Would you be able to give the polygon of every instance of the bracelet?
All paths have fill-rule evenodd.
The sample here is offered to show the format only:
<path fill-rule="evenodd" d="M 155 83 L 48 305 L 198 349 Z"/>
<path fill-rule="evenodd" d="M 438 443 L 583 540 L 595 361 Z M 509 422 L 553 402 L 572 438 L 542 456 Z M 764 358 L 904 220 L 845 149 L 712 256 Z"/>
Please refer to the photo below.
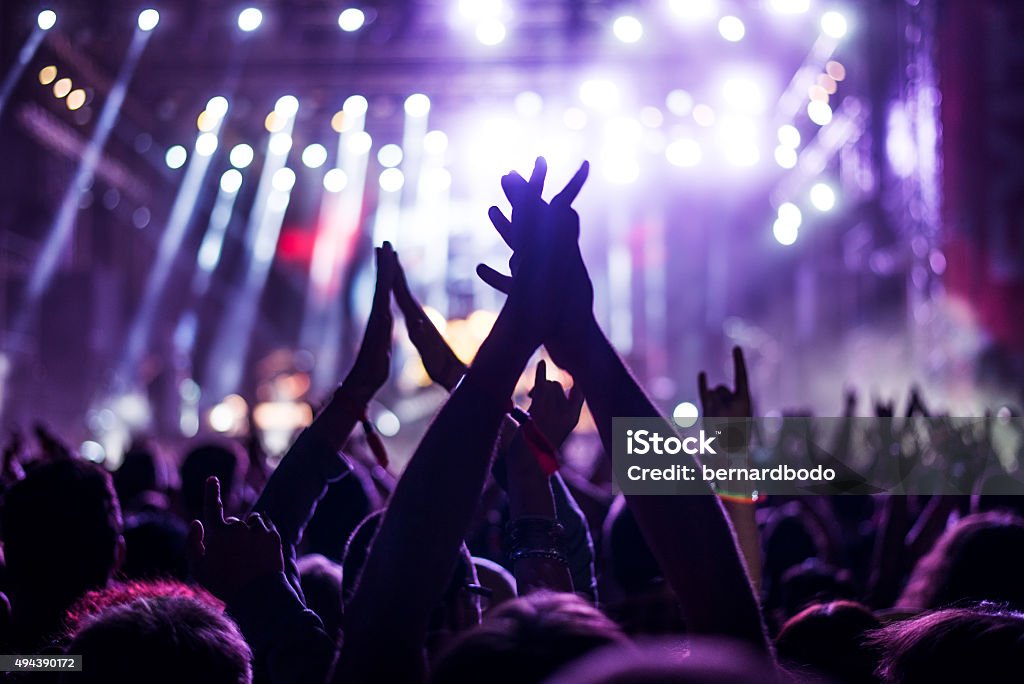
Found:
<path fill-rule="evenodd" d="M 558 549 L 551 548 L 547 549 L 517 549 L 509 554 L 509 562 L 513 565 L 519 560 L 531 558 L 541 559 L 556 562 L 564 566 L 568 566 L 569 562 L 565 555 Z"/>

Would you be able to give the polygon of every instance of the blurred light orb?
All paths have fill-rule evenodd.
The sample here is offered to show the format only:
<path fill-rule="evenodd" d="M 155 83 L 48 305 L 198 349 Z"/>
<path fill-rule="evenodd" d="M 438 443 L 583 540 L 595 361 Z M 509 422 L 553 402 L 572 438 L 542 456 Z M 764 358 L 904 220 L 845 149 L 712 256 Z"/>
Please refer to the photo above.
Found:
<path fill-rule="evenodd" d="M 324 189 L 328 192 L 334 193 L 341 192 L 347 186 L 348 180 L 348 175 L 341 169 L 335 168 L 327 171 L 323 179 L 323 183 Z"/>
<path fill-rule="evenodd" d="M 765 99 L 760 87 L 753 80 L 746 78 L 729 78 L 722 84 L 722 93 L 725 100 L 732 107 L 750 112 L 761 112 L 765 106 Z"/>
<path fill-rule="evenodd" d="M 721 36 L 726 40 L 730 42 L 739 42 L 744 38 L 746 31 L 744 23 L 737 16 L 728 15 L 721 18 L 718 23 L 718 29 Z"/>
<path fill-rule="evenodd" d="M 37 25 L 40 29 L 45 31 L 51 29 L 56 24 L 57 18 L 57 14 L 52 10 L 46 9 L 39 12 L 37 16 Z"/>
<path fill-rule="evenodd" d="M 263 18 L 263 14 L 260 9 L 253 7 L 249 7 L 242 10 L 237 17 L 237 24 L 240 30 L 244 32 L 251 32 L 256 30 L 262 24 Z"/>
<path fill-rule="evenodd" d="M 296 179 L 296 174 L 291 168 L 283 167 L 276 171 L 272 177 L 272 185 L 274 189 L 280 192 L 290 192 L 294 186 Z"/>
<path fill-rule="evenodd" d="M 790 124 L 785 124 L 779 127 L 777 135 L 780 144 L 786 147 L 794 149 L 799 147 L 801 140 L 801 136 L 799 130 L 794 126 Z"/>
<path fill-rule="evenodd" d="M 196 153 L 201 156 L 206 157 L 212 156 L 218 147 L 218 139 L 216 134 L 210 132 L 200 133 L 196 141 L 195 148 Z"/>
<path fill-rule="evenodd" d="M 403 152 L 401 147 L 396 144 L 386 144 L 379 149 L 377 155 L 378 162 L 383 166 L 389 168 L 398 166 L 401 162 L 403 158 Z"/>
<path fill-rule="evenodd" d="M 837 11 L 826 11 L 821 18 L 821 28 L 824 34 L 835 39 L 839 39 L 845 36 L 848 30 L 848 22 L 844 15 Z"/>
<path fill-rule="evenodd" d="M 159 12 L 154 9 L 151 8 L 142 10 L 138 16 L 137 24 L 140 30 L 147 32 L 152 30 L 158 25 L 160 18 Z"/>
<path fill-rule="evenodd" d="M 702 150 L 699 144 L 694 139 L 683 138 L 674 141 L 667 146 L 665 152 L 666 158 L 672 165 L 680 167 L 693 167 L 699 165 L 702 159 Z"/>
<path fill-rule="evenodd" d="M 368 101 L 363 95 L 353 95 L 344 100 L 342 112 L 346 114 L 357 117 L 365 115 L 368 109 Z"/>
<path fill-rule="evenodd" d="M 725 153 L 726 161 L 734 166 L 741 167 L 751 167 L 756 165 L 760 160 L 760 151 L 757 146 L 753 142 L 746 140 L 739 140 L 734 143 L 727 144 L 725 148 Z"/>
<path fill-rule="evenodd" d="M 96 463 L 102 463 L 106 457 L 106 452 L 101 444 L 92 440 L 83 441 L 79 450 L 80 455 L 87 460 Z"/>
<path fill-rule="evenodd" d="M 238 169 L 243 169 L 248 167 L 254 159 L 254 150 L 249 144 L 241 143 L 234 146 L 229 153 L 229 160 L 232 166 Z"/>
<path fill-rule="evenodd" d="M 608 79 L 600 78 L 596 79 L 588 79 L 581 84 L 579 92 L 580 100 L 586 106 L 601 111 L 610 111 L 618 107 L 620 94 L 617 86 Z"/>
<path fill-rule="evenodd" d="M 505 24 L 497 18 L 488 18 L 479 22 L 476 27 L 475 34 L 478 41 L 482 44 L 488 46 L 494 46 L 501 43 L 506 39 L 507 31 Z"/>
<path fill-rule="evenodd" d="M 223 96 L 214 96 L 208 101 L 205 109 L 210 115 L 219 119 L 224 117 L 228 110 L 229 106 L 228 100 Z"/>
<path fill-rule="evenodd" d="M 673 411 L 673 419 L 675 423 L 681 427 L 686 428 L 692 427 L 696 422 L 699 416 L 699 411 L 697 406 L 691 402 L 685 401 L 677 404 Z"/>
<path fill-rule="evenodd" d="M 425 171 L 424 178 L 424 186 L 427 191 L 431 193 L 438 194 L 445 192 L 451 187 L 452 179 L 451 173 L 447 169 L 441 168 L 436 168 Z"/>
<path fill-rule="evenodd" d="M 520 116 L 529 117 L 534 117 L 541 113 L 543 106 L 543 100 L 541 96 L 535 92 L 531 91 L 523 91 L 515 97 L 514 105 L 517 112 Z"/>
<path fill-rule="evenodd" d="M 351 7 L 344 10 L 338 15 L 338 24 L 341 29 L 346 32 L 353 32 L 357 31 L 364 26 L 366 18 L 364 12 L 358 8 Z"/>
<path fill-rule="evenodd" d="M 42 68 L 39 73 L 38 78 L 40 85 L 50 85 L 56 78 L 58 71 L 57 67 L 53 65 L 49 65 Z"/>
<path fill-rule="evenodd" d="M 800 14 L 805 13 L 809 10 L 810 4 L 810 0 L 771 0 L 770 5 L 771 9 L 781 14 Z"/>
<path fill-rule="evenodd" d="M 640 122 L 646 127 L 651 128 L 660 128 L 664 121 L 664 117 L 662 113 L 657 107 L 649 106 L 644 106 L 641 111 L 639 118 Z"/>
<path fill-rule="evenodd" d="M 54 84 L 53 89 L 53 93 L 56 98 L 61 99 L 67 96 L 70 92 L 72 90 L 73 84 L 70 78 L 65 78 L 58 79 Z"/>
<path fill-rule="evenodd" d="M 636 43 L 643 37 L 643 27 L 640 21 L 636 17 L 629 15 L 625 15 L 617 17 L 613 24 L 613 32 L 616 38 L 624 43 L 631 44 Z"/>
<path fill-rule="evenodd" d="M 799 227 L 790 223 L 785 222 L 781 219 L 777 219 L 774 223 L 773 228 L 773 236 L 778 243 L 784 246 L 789 246 L 795 243 L 798 237 L 799 231 Z"/>
<path fill-rule="evenodd" d="M 397 192 L 404 186 L 404 175 L 398 168 L 387 168 L 379 175 L 379 184 L 381 189 L 385 192 Z"/>
<path fill-rule="evenodd" d="M 777 214 L 778 219 L 799 228 L 802 223 L 802 212 L 796 205 L 790 202 L 785 202 L 778 207 Z"/>
<path fill-rule="evenodd" d="M 404 108 L 406 115 L 415 118 L 421 118 L 427 116 L 431 107 L 431 101 L 427 95 L 420 93 L 416 93 L 407 97 L 404 104 Z"/>
<path fill-rule="evenodd" d="M 72 111 L 78 110 L 85 104 L 87 97 L 86 91 L 80 88 L 71 91 L 68 95 L 65 102 L 68 109 Z"/>
<path fill-rule="evenodd" d="M 833 111 L 828 103 L 817 100 L 813 100 L 808 103 L 807 110 L 808 116 L 812 122 L 820 126 L 824 126 L 830 123 L 833 117 Z"/>
<path fill-rule="evenodd" d="M 820 211 L 825 212 L 832 210 L 836 203 L 836 194 L 832 187 L 826 183 L 820 182 L 812 186 L 809 194 L 812 205 Z"/>
<path fill-rule="evenodd" d="M 392 412 L 385 409 L 377 419 L 375 423 L 377 429 L 380 434 L 386 437 L 393 437 L 399 432 L 401 425 L 398 417 Z"/>
<path fill-rule="evenodd" d="M 268 147 L 270 153 L 279 156 L 286 156 L 292 147 L 293 142 L 292 137 L 288 134 L 283 132 L 279 132 L 272 135 L 269 140 Z"/>
<path fill-rule="evenodd" d="M 586 127 L 587 121 L 587 115 L 582 109 L 575 107 L 571 107 L 566 109 L 563 115 L 563 122 L 566 127 L 572 130 L 581 130 Z"/>
<path fill-rule="evenodd" d="M 423 141 L 423 148 L 428 154 L 435 155 L 443 155 L 448 146 L 448 137 L 443 131 L 437 130 L 432 130 L 425 134 Z"/>
<path fill-rule="evenodd" d="M 669 92 L 666 98 L 666 106 L 669 111 L 678 116 L 687 116 L 693 111 L 694 105 L 694 100 L 691 94 L 684 90 L 676 89 Z"/>
<path fill-rule="evenodd" d="M 286 126 L 286 118 L 275 111 L 271 111 L 265 119 L 264 125 L 266 130 L 271 133 L 275 133 L 280 131 Z"/>
<path fill-rule="evenodd" d="M 670 0 L 670 8 L 674 14 L 681 18 L 689 20 L 705 19 L 713 16 L 716 10 L 716 4 L 715 0 Z"/>
<path fill-rule="evenodd" d="M 350 136 L 347 143 L 349 151 L 355 154 L 367 154 L 370 150 L 372 146 L 372 138 L 366 131 L 357 131 Z"/>
<path fill-rule="evenodd" d="M 332 116 L 330 123 L 332 130 L 337 133 L 340 133 L 347 129 L 348 121 L 344 111 L 340 110 Z"/>
<path fill-rule="evenodd" d="M 621 151 L 613 150 L 606 153 L 603 163 L 605 177 L 610 183 L 618 185 L 627 185 L 636 182 L 640 175 L 640 167 L 636 159 Z"/>
<path fill-rule="evenodd" d="M 287 118 L 293 117 L 298 112 L 299 102 L 295 96 L 291 95 L 284 95 L 277 100 L 274 107 L 274 111 Z"/>
<path fill-rule="evenodd" d="M 197 129 L 201 132 L 208 132 L 213 130 L 219 122 L 218 118 L 213 116 L 208 110 L 203 110 L 197 118 Z"/>
<path fill-rule="evenodd" d="M 827 62 L 825 69 L 827 75 L 837 82 L 840 82 L 844 80 L 846 76 L 846 69 L 842 63 L 835 60 Z"/>
<path fill-rule="evenodd" d="M 784 145 L 778 145 L 774 151 L 774 158 L 779 167 L 786 169 L 794 169 L 798 162 L 798 153 L 794 148 Z"/>
<path fill-rule="evenodd" d="M 301 159 L 304 165 L 309 168 L 314 169 L 319 168 L 326 163 L 328 155 L 327 149 L 322 145 L 318 143 L 314 143 L 307 146 L 302 152 Z"/>
<path fill-rule="evenodd" d="M 705 104 L 698 104 L 693 108 L 692 115 L 695 122 L 702 127 L 708 127 L 713 126 L 716 120 L 716 116 L 712 108 Z"/>
<path fill-rule="evenodd" d="M 165 164 L 171 169 L 177 169 L 182 167 L 187 160 L 187 150 L 181 145 L 173 145 L 165 152 Z"/>
<path fill-rule="evenodd" d="M 221 175 L 220 184 L 221 191 L 227 194 L 234 194 L 240 189 L 243 179 L 241 172 L 233 168 L 227 170 Z"/>

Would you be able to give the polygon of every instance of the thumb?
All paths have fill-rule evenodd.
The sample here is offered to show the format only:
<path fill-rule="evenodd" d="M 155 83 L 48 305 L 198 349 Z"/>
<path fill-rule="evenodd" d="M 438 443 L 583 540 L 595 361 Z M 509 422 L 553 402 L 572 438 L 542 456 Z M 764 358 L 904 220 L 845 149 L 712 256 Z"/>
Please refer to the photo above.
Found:
<path fill-rule="evenodd" d="M 193 520 L 190 525 L 188 530 L 186 542 L 186 558 L 191 572 L 194 576 L 205 555 L 204 536 L 204 529 L 202 523 L 198 520 Z"/>
<path fill-rule="evenodd" d="M 512 282 L 512 278 L 501 274 L 492 268 L 484 264 L 478 264 L 476 271 L 478 276 L 486 283 L 498 291 L 508 294 L 511 288 Z"/>
<path fill-rule="evenodd" d="M 579 383 L 574 383 L 570 389 L 568 395 L 569 402 L 573 410 L 580 410 L 584 402 L 584 393 Z"/>

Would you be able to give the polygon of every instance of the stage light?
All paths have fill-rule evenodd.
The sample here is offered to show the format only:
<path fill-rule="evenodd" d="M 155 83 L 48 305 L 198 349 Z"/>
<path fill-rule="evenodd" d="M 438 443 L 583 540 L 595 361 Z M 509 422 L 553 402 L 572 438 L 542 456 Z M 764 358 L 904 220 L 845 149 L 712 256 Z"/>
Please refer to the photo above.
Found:
<path fill-rule="evenodd" d="M 53 89 L 53 93 L 56 98 L 61 99 L 67 96 L 72 89 L 73 85 L 70 78 L 61 78 L 54 83 Z"/>
<path fill-rule="evenodd" d="M 68 95 L 66 101 L 66 105 L 69 110 L 74 111 L 80 109 L 85 104 L 87 97 L 85 90 L 79 88 L 71 91 Z"/>
<path fill-rule="evenodd" d="M 844 80 L 846 76 L 846 69 L 842 63 L 834 61 L 827 62 L 825 70 L 827 75 L 837 82 L 840 82 Z"/>
<path fill-rule="evenodd" d="M 387 437 L 393 437 L 400 431 L 400 422 L 397 416 L 385 408 L 375 422 L 376 427 L 379 433 Z"/>
<path fill-rule="evenodd" d="M 716 4 L 715 0 L 671 0 L 670 7 L 674 14 L 681 18 L 689 20 L 704 19 L 713 16 L 716 10 Z"/>
<path fill-rule="evenodd" d="M 828 36 L 835 39 L 839 39 L 845 36 L 848 30 L 848 23 L 845 17 L 840 13 L 836 11 L 828 11 L 823 14 L 821 18 L 821 30 Z"/>
<path fill-rule="evenodd" d="M 730 42 L 738 42 L 742 40 L 746 31 L 744 23 L 737 17 L 731 15 L 727 15 L 719 20 L 718 29 L 721 36 L 726 40 Z"/>
<path fill-rule="evenodd" d="M 665 155 L 668 161 L 675 166 L 684 167 L 691 167 L 696 166 L 702 161 L 702 151 L 700 146 L 695 140 L 684 138 L 673 141 L 667 146 L 665 151 Z"/>
<path fill-rule="evenodd" d="M 716 116 L 712 108 L 705 104 L 699 104 L 694 107 L 692 113 L 693 119 L 699 126 L 706 127 L 713 126 L 716 120 Z"/>
<path fill-rule="evenodd" d="M 235 393 L 226 397 L 212 408 L 208 415 L 208 421 L 211 428 L 218 432 L 225 433 L 238 431 L 244 425 L 248 411 L 248 406 L 244 399 Z"/>
<path fill-rule="evenodd" d="M 458 7 L 459 13 L 468 20 L 477 21 L 488 17 L 501 15 L 502 9 L 502 0 L 459 0 Z"/>
<path fill-rule="evenodd" d="M 197 129 L 201 132 L 208 132 L 213 130 L 219 122 L 218 118 L 214 116 L 208 111 L 204 109 L 197 118 Z"/>
<path fill-rule="evenodd" d="M 229 106 L 228 100 L 222 96 L 213 96 L 207 103 L 205 110 L 212 116 L 219 120 L 224 117 L 228 110 Z"/>
<path fill-rule="evenodd" d="M 808 116 L 812 122 L 820 126 L 824 126 L 830 123 L 834 114 L 828 103 L 817 100 L 812 100 L 807 107 L 807 112 Z"/>
<path fill-rule="evenodd" d="M 662 113 L 657 107 L 650 106 L 646 106 L 641 109 L 639 117 L 640 122 L 645 126 L 649 128 L 658 128 L 664 123 L 664 117 Z"/>
<path fill-rule="evenodd" d="M 294 95 L 284 95 L 277 100 L 274 107 L 274 111 L 287 118 L 293 117 L 297 113 L 299 106 L 299 101 Z"/>
<path fill-rule="evenodd" d="M 158 25 L 160 18 L 159 12 L 156 9 L 143 9 L 138 16 L 138 25 L 139 29 L 146 32 L 151 31 Z"/>
<path fill-rule="evenodd" d="M 439 194 L 449 189 L 452 182 L 452 178 L 451 174 L 447 169 L 441 168 L 430 169 L 425 172 L 423 181 L 425 190 L 430 193 Z"/>
<path fill-rule="evenodd" d="M 534 117 L 541 113 L 543 106 L 543 101 L 540 95 L 531 91 L 524 91 L 517 95 L 514 102 L 515 109 L 520 116 L 529 117 Z"/>
<path fill-rule="evenodd" d="M 812 186 L 809 194 L 812 205 L 820 211 L 825 212 L 832 210 L 835 206 L 836 200 L 835 192 L 832 187 L 825 183 L 819 182 Z"/>
<path fill-rule="evenodd" d="M 828 103 L 829 101 L 829 93 L 820 84 L 814 83 L 808 89 L 808 96 L 810 100 Z"/>
<path fill-rule="evenodd" d="M 596 79 L 589 79 L 582 83 L 579 92 L 580 99 L 585 106 L 604 112 L 612 111 L 618 107 L 620 95 L 618 87 L 608 79 L 600 78 Z"/>
<path fill-rule="evenodd" d="M 182 167 L 185 163 L 187 159 L 187 151 L 182 145 L 173 145 L 165 152 L 165 162 L 168 167 L 172 169 L 177 169 Z"/>
<path fill-rule="evenodd" d="M 837 82 L 826 73 L 818 75 L 817 84 L 819 86 L 829 95 L 835 94 L 837 91 Z"/>
<path fill-rule="evenodd" d="M 680 89 L 674 89 L 667 94 L 666 99 L 666 107 L 669 111 L 678 116 L 687 116 L 693 111 L 694 105 L 694 100 L 691 94 L 684 90 Z"/>
<path fill-rule="evenodd" d="M 195 149 L 197 154 L 204 157 L 212 156 L 218 147 L 218 139 L 215 133 L 207 132 L 199 135 L 196 141 Z"/>
<path fill-rule="evenodd" d="M 296 179 L 296 175 L 294 171 L 287 167 L 282 167 L 276 171 L 272 177 L 272 187 L 279 192 L 286 193 L 293 189 Z"/>
<path fill-rule="evenodd" d="M 337 133 L 341 133 L 345 130 L 347 130 L 347 119 L 344 111 L 339 110 L 332 116 L 330 124 L 333 131 Z"/>
<path fill-rule="evenodd" d="M 37 24 L 40 29 L 46 31 L 52 28 L 56 24 L 57 16 L 53 10 L 47 9 L 41 11 L 37 16 Z"/>
<path fill-rule="evenodd" d="M 480 21 L 477 25 L 475 32 L 476 38 L 481 44 L 489 46 L 494 46 L 503 42 L 507 34 L 507 30 L 505 24 L 499 20 L 494 18 L 490 18 Z"/>
<path fill-rule="evenodd" d="M 771 0 L 770 6 L 775 11 L 782 14 L 801 14 L 808 11 L 810 4 L 809 0 Z"/>
<path fill-rule="evenodd" d="M 41 68 L 38 77 L 39 83 L 42 85 L 50 85 L 56 78 L 58 71 L 56 66 L 51 65 Z"/>
<path fill-rule="evenodd" d="M 248 167 L 254 159 L 254 152 L 252 146 L 242 143 L 234 146 L 229 153 L 229 162 L 237 169 L 243 169 Z"/>
<path fill-rule="evenodd" d="M 797 228 L 802 224 L 802 212 L 796 205 L 790 202 L 785 202 L 778 207 L 777 212 L 778 219 Z"/>
<path fill-rule="evenodd" d="M 227 194 L 234 194 L 240 189 L 243 179 L 242 174 L 236 169 L 232 168 L 225 171 L 222 175 L 220 181 L 220 185 L 221 191 Z"/>
<path fill-rule="evenodd" d="M 334 168 L 327 171 L 323 179 L 323 183 L 324 189 L 328 192 L 334 193 L 341 192 L 347 186 L 348 180 L 347 174 L 343 170 L 338 168 Z"/>
<path fill-rule="evenodd" d="M 379 179 L 379 184 L 381 189 L 386 192 L 397 192 L 404 186 L 404 176 L 400 170 L 396 168 L 388 168 L 381 172 Z"/>
<path fill-rule="evenodd" d="M 269 140 L 268 148 L 271 153 L 278 156 L 283 156 L 287 155 L 291 148 L 293 143 L 291 136 L 287 133 L 283 132 L 279 132 L 272 135 Z"/>
<path fill-rule="evenodd" d="M 796 150 L 785 145 L 780 145 L 775 148 L 774 155 L 775 161 L 781 168 L 788 169 L 792 169 L 797 165 L 798 157 Z"/>
<path fill-rule="evenodd" d="M 265 119 L 265 129 L 272 134 L 283 130 L 287 122 L 285 117 L 275 111 L 271 111 Z"/>
<path fill-rule="evenodd" d="M 343 104 L 343 111 L 345 114 L 357 117 L 360 116 L 365 115 L 368 109 L 368 102 L 366 98 L 361 95 L 352 95 L 345 100 Z"/>
<path fill-rule="evenodd" d="M 365 23 L 365 14 L 361 9 L 355 8 L 347 8 L 340 13 L 338 19 L 338 24 L 341 29 L 346 32 L 354 32 L 360 29 Z"/>
<path fill-rule="evenodd" d="M 431 104 L 429 97 L 421 93 L 415 93 L 406 98 L 404 105 L 404 109 L 407 116 L 418 118 L 426 117 L 430 110 Z"/>
<path fill-rule="evenodd" d="M 675 423 L 681 427 L 686 428 L 692 427 L 696 422 L 699 416 L 699 411 L 697 406 L 691 402 L 685 401 L 678 404 L 673 411 L 673 419 Z"/>
<path fill-rule="evenodd" d="M 446 151 L 448 144 L 448 136 L 442 131 L 436 129 L 425 134 L 423 141 L 423 148 L 428 154 L 437 155 L 441 155 Z"/>
<path fill-rule="evenodd" d="M 350 152 L 360 155 L 368 153 L 372 146 L 372 138 L 366 131 L 357 131 L 349 137 L 347 145 Z"/>
<path fill-rule="evenodd" d="M 393 144 L 386 144 L 378 150 L 377 158 L 380 164 L 385 167 L 397 167 L 401 162 L 403 158 L 403 152 L 400 146 Z"/>
<path fill-rule="evenodd" d="M 730 78 L 723 83 L 722 92 L 725 101 L 732 107 L 743 111 L 759 113 L 765 109 L 765 99 L 760 87 L 752 80 L 745 78 Z"/>
<path fill-rule="evenodd" d="M 317 142 L 306 147 L 302 152 L 301 159 L 305 166 L 312 169 L 320 168 L 327 161 L 328 153 L 325 147 Z"/>
<path fill-rule="evenodd" d="M 801 141 L 801 137 L 799 131 L 794 125 L 787 124 L 780 126 L 777 133 L 780 144 L 786 147 L 794 149 L 798 148 Z"/>
<path fill-rule="evenodd" d="M 795 243 L 798 237 L 799 231 L 799 227 L 786 222 L 781 219 L 777 219 L 773 225 L 773 233 L 774 237 L 778 243 L 784 246 L 789 246 Z"/>
<path fill-rule="evenodd" d="M 237 17 L 238 28 L 244 32 L 251 32 L 256 30 L 262 24 L 263 18 L 263 13 L 259 8 L 249 7 L 242 10 Z"/>
<path fill-rule="evenodd" d="M 637 42 L 643 37 L 643 27 L 640 21 L 636 17 L 629 15 L 623 15 L 614 20 L 613 27 L 613 34 L 622 42 L 631 44 Z"/>
<path fill-rule="evenodd" d="M 718 139 L 727 162 L 732 165 L 740 167 L 747 167 L 755 165 L 760 159 L 760 153 L 757 143 L 758 137 L 755 123 L 751 119 L 736 117 L 729 117 L 722 120 L 716 131 Z"/>
<path fill-rule="evenodd" d="M 581 130 L 586 127 L 587 121 L 587 115 L 583 110 L 576 107 L 571 107 L 566 109 L 563 115 L 563 122 L 566 127 L 573 130 Z"/>
<path fill-rule="evenodd" d="M 106 458 L 106 453 L 104 447 L 98 442 L 91 440 L 83 441 L 79 450 L 80 455 L 87 460 L 96 463 L 103 463 Z"/>

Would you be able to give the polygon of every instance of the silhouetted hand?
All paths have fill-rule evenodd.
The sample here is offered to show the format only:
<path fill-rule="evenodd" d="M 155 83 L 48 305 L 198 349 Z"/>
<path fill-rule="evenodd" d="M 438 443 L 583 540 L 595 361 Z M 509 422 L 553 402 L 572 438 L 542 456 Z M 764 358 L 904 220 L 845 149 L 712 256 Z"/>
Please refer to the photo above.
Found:
<path fill-rule="evenodd" d="M 880 399 L 876 399 L 874 404 L 876 417 L 881 418 L 890 418 L 894 417 L 895 411 L 895 401 L 886 402 Z"/>
<path fill-rule="evenodd" d="M 250 514 L 245 523 L 231 516 L 225 519 L 219 480 L 211 476 L 206 483 L 203 521 L 193 520 L 189 530 L 186 550 L 192 575 L 214 595 L 226 601 L 251 581 L 283 571 L 284 565 L 280 536 L 274 528 L 257 513 Z"/>
<path fill-rule="evenodd" d="M 451 392 L 467 370 L 465 364 L 461 362 L 449 346 L 410 291 L 405 275 L 400 263 L 395 254 L 395 272 L 393 286 L 394 297 L 403 315 L 409 337 L 419 353 L 428 376 L 435 382 Z"/>
<path fill-rule="evenodd" d="M 748 380 L 744 357 L 741 348 L 737 346 L 733 348 L 734 374 L 736 387 L 734 391 L 723 385 L 718 386 L 709 390 L 705 372 L 700 372 L 698 378 L 699 392 L 703 415 L 707 417 L 718 418 L 747 418 L 752 417 L 752 405 L 748 387 Z"/>
<path fill-rule="evenodd" d="M 3 449 L 2 456 L 2 463 L 0 463 L 0 482 L 8 486 L 16 482 L 24 477 L 24 473 L 20 462 L 23 444 L 23 439 L 20 430 L 15 428 L 11 430 L 9 438 Z"/>
<path fill-rule="evenodd" d="M 38 442 L 40 446 L 42 457 L 46 460 L 54 461 L 73 458 L 73 452 L 68 446 L 43 423 L 37 422 L 33 427 Z"/>
<path fill-rule="evenodd" d="M 352 369 L 343 384 L 353 397 L 367 403 L 386 382 L 390 372 L 391 342 L 393 327 L 393 317 L 390 306 L 390 294 L 397 268 L 395 254 L 390 242 L 384 242 L 382 246 L 375 249 L 377 270 L 373 302 L 361 346 Z"/>
<path fill-rule="evenodd" d="M 532 400 L 529 410 L 532 420 L 554 449 L 559 449 L 578 423 L 584 400 L 583 391 L 574 383 L 567 396 L 561 384 L 557 381 L 546 380 L 546 363 L 542 359 L 537 365 L 534 386 L 529 395 Z"/>

